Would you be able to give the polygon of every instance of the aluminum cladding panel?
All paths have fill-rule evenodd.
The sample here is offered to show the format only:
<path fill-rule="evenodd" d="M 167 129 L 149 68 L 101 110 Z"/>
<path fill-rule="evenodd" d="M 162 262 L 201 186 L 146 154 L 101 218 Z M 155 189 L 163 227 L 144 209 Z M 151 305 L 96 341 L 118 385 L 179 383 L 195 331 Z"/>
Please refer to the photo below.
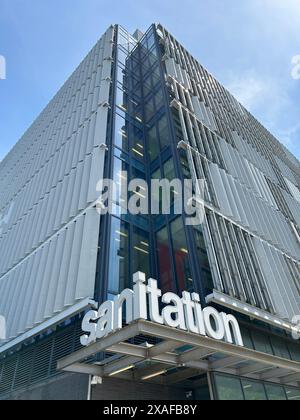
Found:
<path fill-rule="evenodd" d="M 58 314 L 65 309 L 86 298 L 93 298 L 94 294 L 100 218 L 93 204 L 97 199 L 96 184 L 103 176 L 105 149 L 102 145 L 106 143 L 108 114 L 109 110 L 108 106 L 111 82 L 113 38 L 114 27 L 110 27 L 100 40 L 17 144 L 0 165 L 0 314 L 5 316 L 7 321 L 8 339 L 14 338 Z"/>

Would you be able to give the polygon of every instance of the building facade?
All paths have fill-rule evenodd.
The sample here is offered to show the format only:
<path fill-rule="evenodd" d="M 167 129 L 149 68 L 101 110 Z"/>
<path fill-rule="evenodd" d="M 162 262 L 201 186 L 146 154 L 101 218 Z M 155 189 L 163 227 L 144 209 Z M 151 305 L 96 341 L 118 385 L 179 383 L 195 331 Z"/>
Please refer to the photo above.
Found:
<path fill-rule="evenodd" d="M 300 163 L 160 24 L 153 24 L 145 34 L 138 32 L 133 37 L 119 25 L 111 26 L 53 99 L 0 165 L 0 313 L 6 324 L 5 339 L 0 342 L 0 398 L 5 399 L 260 399 L 300 399 L 300 344 L 294 326 L 300 318 Z M 197 293 L 203 308 L 208 305 L 236 317 L 240 325 L 245 348 L 211 342 L 192 343 L 193 336 L 177 336 L 164 346 L 164 335 L 170 333 L 142 325 L 135 335 L 126 337 L 132 347 L 123 352 L 115 346 L 99 347 L 82 359 L 87 362 L 82 366 L 81 325 L 84 314 L 102 302 L 115 299 L 125 288 L 133 289 L 133 275 L 138 272 L 157 280 L 162 292 Z M 112 179 L 120 186 L 125 171 L 131 179 L 145 180 L 149 185 L 152 179 L 192 179 L 196 190 L 197 179 L 205 179 L 205 214 L 201 225 L 187 226 L 185 214 L 123 214 L 123 194 L 114 197 L 113 214 L 100 215 L 97 207 L 99 195 L 97 185 L 100 179 Z M 162 350 L 144 356 L 145 344 Z M 60 361 L 73 359 L 61 369 Z M 174 191 L 171 198 L 173 205 L 178 192 Z M 145 193 L 140 189 L 135 194 L 141 196 Z"/>

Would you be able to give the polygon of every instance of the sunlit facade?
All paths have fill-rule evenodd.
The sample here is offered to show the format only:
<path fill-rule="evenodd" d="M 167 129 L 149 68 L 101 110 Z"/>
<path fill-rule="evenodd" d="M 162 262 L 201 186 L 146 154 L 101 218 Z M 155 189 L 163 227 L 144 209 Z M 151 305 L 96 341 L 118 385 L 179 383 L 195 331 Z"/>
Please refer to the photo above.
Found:
<path fill-rule="evenodd" d="M 7 338 L 0 347 L 0 398 L 7 399 L 171 399 L 272 400 L 300 399 L 300 341 L 292 337 L 293 322 L 300 313 L 300 163 L 268 131 L 159 24 L 154 24 L 145 34 L 134 37 L 118 25 L 111 26 L 51 102 L 0 165 L 0 284 L 0 315 L 6 316 Z M 243 356 L 221 362 L 217 351 L 202 357 L 208 369 L 193 369 L 183 366 L 163 367 L 162 374 L 147 381 L 140 380 L 152 369 L 152 362 L 134 363 L 131 371 L 103 379 L 103 384 L 91 385 L 92 373 L 80 372 L 66 373 L 57 371 L 57 361 L 80 350 L 81 321 L 85 312 L 99 303 L 112 299 L 125 289 L 133 287 L 133 274 L 143 272 L 149 278 L 157 279 L 162 292 L 198 292 L 203 307 L 209 304 L 229 314 L 234 314 L 239 321 L 246 350 L 253 350 L 249 360 Z M 121 214 L 125 204 L 121 194 L 115 198 L 112 215 L 100 216 L 96 208 L 98 179 L 110 178 L 120 185 L 125 170 L 130 179 L 143 179 L 149 184 L 154 179 L 206 179 L 205 216 L 202 225 L 186 226 L 186 215 L 167 214 L 151 215 Z M 102 351 L 88 362 L 92 365 L 103 366 L 111 362 L 120 362 L 120 355 Z M 132 344 L 158 344 L 159 339 L 142 336 L 133 339 Z M 266 364 L 252 364 L 255 353 L 268 356 Z M 171 204 L 176 200 L 177 191 L 172 191 Z M 141 188 L 137 193 L 142 197 L 148 193 Z M 179 353 L 189 349 L 178 346 Z"/>

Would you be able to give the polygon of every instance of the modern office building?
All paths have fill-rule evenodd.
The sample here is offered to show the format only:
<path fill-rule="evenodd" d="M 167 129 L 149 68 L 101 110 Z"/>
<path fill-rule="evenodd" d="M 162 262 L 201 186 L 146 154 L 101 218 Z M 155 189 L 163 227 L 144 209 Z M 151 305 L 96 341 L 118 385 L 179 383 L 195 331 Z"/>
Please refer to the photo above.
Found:
<path fill-rule="evenodd" d="M 300 346 L 294 326 L 300 318 L 300 162 L 271 134 L 160 24 L 153 24 L 144 35 L 138 31 L 132 36 L 119 25 L 111 26 L 57 94 L 0 165 L 0 314 L 6 325 L 6 335 L 0 343 L 0 399 L 158 399 L 173 400 L 246 399 L 300 400 Z M 87 346 L 81 344 L 83 316 L 104 302 L 113 300 L 125 289 L 134 289 L 133 279 L 136 272 L 146 273 L 146 279 L 156 279 L 163 293 L 172 292 L 178 295 L 185 291 L 199 297 L 202 309 L 215 307 L 208 336 L 138 318 Z M 206 179 L 204 220 L 200 225 L 190 226 L 185 223 L 185 215 L 170 214 L 144 215 L 122 214 L 122 199 L 115 197 L 114 214 L 100 215 L 96 207 L 99 194 L 96 187 L 99 180 L 109 177 L 120 184 L 122 171 L 127 171 L 130 179 L 181 179 Z M 235 316 L 242 334 L 243 346 L 217 336 L 219 312 Z"/>

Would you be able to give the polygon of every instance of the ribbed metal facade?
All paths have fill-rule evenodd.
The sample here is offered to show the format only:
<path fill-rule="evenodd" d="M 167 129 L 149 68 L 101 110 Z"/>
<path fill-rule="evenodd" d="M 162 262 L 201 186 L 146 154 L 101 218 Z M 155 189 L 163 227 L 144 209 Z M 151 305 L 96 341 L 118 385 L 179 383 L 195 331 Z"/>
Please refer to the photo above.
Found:
<path fill-rule="evenodd" d="M 94 292 L 100 216 L 92 204 L 97 198 L 96 184 L 103 176 L 104 158 L 105 150 L 100 146 L 106 143 L 108 104 L 111 85 L 113 38 L 114 29 L 110 28 L 104 35 L 35 122 L 0 165 L 0 213 L 7 218 L 1 226 L 0 247 L 0 313 L 6 317 L 8 331 L 7 338 L 12 339 L 57 314 L 66 308 L 87 297 L 93 298 Z"/>
<path fill-rule="evenodd" d="M 206 178 L 208 194 L 206 229 L 206 243 L 213 275 L 215 289 L 247 303 L 275 314 L 284 319 L 291 319 L 300 312 L 300 242 L 299 235 L 300 199 L 300 164 L 295 158 L 230 95 L 163 27 L 159 26 L 158 31 L 163 49 L 166 76 L 173 112 L 180 124 L 177 128 L 177 140 L 183 140 L 188 146 L 187 154 L 191 176 L 198 179 Z"/>
<path fill-rule="evenodd" d="M 7 341 L 3 343 L 0 365 L 0 395 L 6 395 L 56 375 L 55 364 L 58 358 L 79 348 L 79 322 L 88 299 L 105 300 L 131 284 L 133 272 L 140 270 L 157 279 L 163 290 L 180 292 L 184 289 L 199 292 L 203 306 L 207 296 L 215 291 L 249 307 L 259 309 L 285 322 L 300 314 L 300 162 L 283 146 L 214 78 L 190 55 L 162 25 L 153 25 L 138 42 L 119 26 L 110 27 L 66 83 L 0 165 L 0 314 L 6 317 Z M 131 178 L 136 177 L 149 181 L 159 178 L 206 179 L 204 224 L 196 228 L 185 226 L 185 216 L 171 215 L 100 216 L 96 210 L 96 182 L 105 177 L 118 178 L 120 170 L 128 170 Z M 299 361 L 299 344 L 281 330 L 274 341 L 287 350 L 282 356 Z M 266 343 L 249 338 L 251 348 L 265 352 Z M 265 340 L 271 343 L 273 331 L 265 325 Z M 270 344 L 272 354 L 276 355 L 276 345 Z M 115 205 L 119 211 L 122 204 L 117 198 Z M 253 323 L 253 337 L 257 326 Z M 249 319 L 247 327 L 252 332 Z"/>

